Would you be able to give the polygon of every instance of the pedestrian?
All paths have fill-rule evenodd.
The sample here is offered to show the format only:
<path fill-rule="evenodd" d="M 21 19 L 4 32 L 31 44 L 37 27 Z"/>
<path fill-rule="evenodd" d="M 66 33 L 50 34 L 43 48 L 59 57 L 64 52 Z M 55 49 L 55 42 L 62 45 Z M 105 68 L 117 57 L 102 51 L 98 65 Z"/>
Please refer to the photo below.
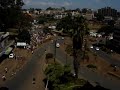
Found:
<path fill-rule="evenodd" d="M 33 55 L 33 51 L 32 49 L 32 53 Z"/>
<path fill-rule="evenodd" d="M 4 81 L 6 80 L 6 76 L 4 74 L 2 77 L 3 82 Z"/>
<path fill-rule="evenodd" d="M 7 73 L 8 69 L 9 68 L 5 67 L 5 73 Z"/>
<path fill-rule="evenodd" d="M 35 79 L 36 81 L 35 77 L 33 77 L 32 84 L 35 84 Z"/>
<path fill-rule="evenodd" d="M 15 60 L 17 60 L 17 56 L 15 54 Z"/>

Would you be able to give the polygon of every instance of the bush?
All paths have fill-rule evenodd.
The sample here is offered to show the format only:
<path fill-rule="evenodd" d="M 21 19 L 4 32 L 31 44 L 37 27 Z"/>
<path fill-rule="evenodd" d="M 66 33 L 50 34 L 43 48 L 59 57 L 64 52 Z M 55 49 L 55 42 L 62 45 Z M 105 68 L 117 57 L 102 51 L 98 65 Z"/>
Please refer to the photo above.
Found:
<path fill-rule="evenodd" d="M 68 53 L 66 54 L 72 54 L 73 52 L 72 45 L 67 45 L 66 50 L 64 50 Z"/>
<path fill-rule="evenodd" d="M 53 58 L 53 54 L 51 53 L 47 53 L 46 55 L 46 59 L 48 59 Z"/>
<path fill-rule="evenodd" d="M 87 65 L 88 68 L 98 68 L 94 65 L 92 64 Z"/>

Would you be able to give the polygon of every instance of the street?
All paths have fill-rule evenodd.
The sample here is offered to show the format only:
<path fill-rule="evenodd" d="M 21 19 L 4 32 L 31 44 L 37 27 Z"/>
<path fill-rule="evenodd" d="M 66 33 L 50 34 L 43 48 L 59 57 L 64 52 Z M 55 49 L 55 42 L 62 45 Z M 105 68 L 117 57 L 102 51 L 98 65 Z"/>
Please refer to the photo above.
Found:
<path fill-rule="evenodd" d="M 41 63 L 41 65 L 39 60 L 43 60 L 41 59 L 43 56 L 46 48 L 47 49 L 49 46 L 51 53 L 55 54 L 54 53 L 55 49 L 55 44 L 54 42 L 52 43 L 48 43 L 43 46 L 37 50 L 36 50 L 31 59 L 23 69 L 24 70 L 22 70 L 18 73 L 17 73 L 16 77 L 12 79 L 13 80 L 7 82 L 5 86 L 9 88 L 11 90 L 27 90 L 29 89 L 34 90 L 38 90 L 34 88 L 37 88 L 33 86 L 32 83 L 32 79 L 34 76 L 38 77 L 40 77 L 35 75 L 38 73 L 36 73 L 39 69 L 40 73 L 39 71 L 40 74 L 44 73 L 42 71 L 42 66 L 40 67 L 38 66 L 43 65 L 44 63 L 42 64 L 42 61 Z M 98 83 L 102 86 L 109 89 L 114 90 L 119 90 L 120 87 L 119 82 L 120 84 L 120 80 L 112 80 L 111 78 L 103 76 L 102 74 L 99 74 L 90 70 L 86 67 L 80 67 L 79 74 L 80 79 L 81 77 L 85 79 L 94 84 Z M 73 68 L 73 58 L 69 56 L 67 56 L 67 61 L 66 58 L 66 53 L 60 48 L 56 48 L 56 58 L 58 61 L 59 59 L 62 64 L 69 64 L 71 67 L 72 69 L 72 73 L 74 71 Z M 60 42 L 58 43 L 63 44 L 63 40 L 59 39 L 59 41 L 57 38 L 57 42 Z M 44 89 L 44 84 L 42 84 L 42 85 L 38 87 L 43 89 L 39 89 L 42 90 Z"/>
<path fill-rule="evenodd" d="M 109 77 L 106 77 L 101 74 L 99 74 L 90 70 L 86 67 L 80 67 L 79 76 L 80 77 L 82 77 L 90 82 L 94 84 L 97 82 L 98 83 L 102 86 L 111 90 L 119 90 L 120 88 L 120 84 L 119 86 L 120 80 L 113 80 Z M 58 61 L 59 59 L 61 63 L 66 64 L 66 55 L 64 51 L 62 50 L 60 49 L 62 48 L 57 48 L 56 51 L 56 57 Z M 69 56 L 67 56 L 67 64 L 69 64 L 72 68 L 72 72 L 73 70 L 73 58 Z M 54 52 L 54 42 L 53 45 L 51 43 L 51 48 L 53 51 L 51 52 Z M 62 45 L 63 40 L 58 40 L 58 43 L 59 41 Z"/>
<path fill-rule="evenodd" d="M 42 59 L 45 52 L 45 48 L 47 47 L 47 44 L 45 44 L 45 45 L 41 47 L 37 50 L 35 51 L 31 59 L 21 71 L 16 74 L 15 78 L 14 78 L 11 80 L 5 83 L 7 84 L 3 85 L 9 88 L 9 90 L 37 90 L 35 86 L 32 85 L 32 79 L 35 77 L 37 79 L 36 77 L 40 78 L 40 76 L 36 75 L 39 73 L 40 74 L 38 75 L 43 74 L 43 66 L 41 65 L 44 65 L 44 61 L 39 61 L 42 60 L 41 57 Z M 39 86 L 38 90 L 44 90 L 44 83 L 41 83 L 39 84 L 40 86 Z M 43 82 L 42 80 L 45 78 L 40 79 L 36 80 L 36 81 L 40 82 L 37 80 L 41 80 L 41 82 Z M 41 86 L 40 84 L 42 84 Z"/>
<path fill-rule="evenodd" d="M 92 50 L 92 51 L 97 53 L 97 55 L 98 55 L 111 64 L 115 65 L 119 67 L 120 67 L 120 61 L 113 58 L 109 55 L 103 51 L 102 50 L 96 51 L 94 48 L 90 50 Z"/>

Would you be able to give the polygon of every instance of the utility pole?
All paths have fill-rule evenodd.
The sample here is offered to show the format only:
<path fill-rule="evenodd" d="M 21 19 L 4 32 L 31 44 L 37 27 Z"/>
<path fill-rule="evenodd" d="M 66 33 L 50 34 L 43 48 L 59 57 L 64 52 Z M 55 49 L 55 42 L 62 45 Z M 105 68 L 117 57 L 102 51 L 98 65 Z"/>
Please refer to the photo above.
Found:
<path fill-rule="evenodd" d="M 55 40 L 54 43 L 54 62 L 55 64 L 56 54 L 56 41 L 58 40 Z"/>
<path fill-rule="evenodd" d="M 67 52 L 66 54 L 66 65 L 67 63 Z"/>

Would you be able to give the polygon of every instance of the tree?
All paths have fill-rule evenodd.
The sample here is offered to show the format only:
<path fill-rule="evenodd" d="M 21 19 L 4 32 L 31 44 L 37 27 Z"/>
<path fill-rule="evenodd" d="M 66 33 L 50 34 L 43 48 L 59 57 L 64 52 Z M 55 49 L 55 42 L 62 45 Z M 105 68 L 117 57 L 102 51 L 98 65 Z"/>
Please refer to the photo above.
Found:
<path fill-rule="evenodd" d="M 87 8 L 83 8 L 82 11 L 82 13 L 87 13 Z"/>
<path fill-rule="evenodd" d="M 20 19 L 19 16 L 20 16 L 22 12 L 21 13 L 21 9 L 24 4 L 22 0 L 0 0 L 0 26 L 2 26 L 2 30 L 6 31 L 7 29 L 13 27 L 18 23 Z"/>
<path fill-rule="evenodd" d="M 19 16 L 20 19 L 17 26 L 18 30 L 18 33 L 20 33 L 24 30 L 28 30 L 29 31 L 30 30 L 32 25 L 33 19 L 31 15 L 22 13 L 20 17 Z"/>
<path fill-rule="evenodd" d="M 51 29 L 46 26 L 43 28 L 43 32 L 46 33 L 44 34 L 51 33 Z"/>
<path fill-rule="evenodd" d="M 71 13 L 70 15 L 69 13 L 68 16 L 62 19 L 57 25 L 57 29 L 59 30 L 63 30 L 63 33 L 67 33 L 68 34 L 72 37 L 73 45 L 73 53 L 74 61 L 73 61 L 75 73 L 76 75 L 77 78 L 78 76 L 79 61 L 79 60 L 82 55 L 78 55 L 81 54 L 82 54 L 82 48 L 84 35 L 88 34 L 88 29 L 86 21 L 84 17 L 80 16 L 76 17 L 72 17 Z"/>
<path fill-rule="evenodd" d="M 105 33 L 105 35 L 109 35 L 111 32 L 112 34 L 115 28 L 112 26 L 108 25 L 106 26 L 101 27 L 98 31 L 98 33 Z"/>
<path fill-rule="evenodd" d="M 49 85 L 48 85 L 50 90 L 57 90 L 54 88 L 59 88 L 60 90 L 60 86 L 61 84 L 65 84 L 69 82 L 70 82 L 72 77 L 70 76 L 72 76 L 71 72 L 71 68 L 67 65 L 63 66 L 59 64 L 52 64 L 50 65 L 46 68 L 45 73 L 46 74 L 48 78 L 47 78 L 49 81 Z"/>
<path fill-rule="evenodd" d="M 97 12 L 96 17 L 98 21 L 103 21 L 104 20 L 104 16 L 100 14 L 99 15 Z"/>
<path fill-rule="evenodd" d="M 49 7 L 45 10 L 54 10 L 56 8 Z"/>
<path fill-rule="evenodd" d="M 18 41 L 22 42 L 26 42 L 26 43 L 30 44 L 30 42 L 31 38 L 29 37 L 31 37 L 29 31 L 25 29 L 21 31 L 18 36 Z"/>

